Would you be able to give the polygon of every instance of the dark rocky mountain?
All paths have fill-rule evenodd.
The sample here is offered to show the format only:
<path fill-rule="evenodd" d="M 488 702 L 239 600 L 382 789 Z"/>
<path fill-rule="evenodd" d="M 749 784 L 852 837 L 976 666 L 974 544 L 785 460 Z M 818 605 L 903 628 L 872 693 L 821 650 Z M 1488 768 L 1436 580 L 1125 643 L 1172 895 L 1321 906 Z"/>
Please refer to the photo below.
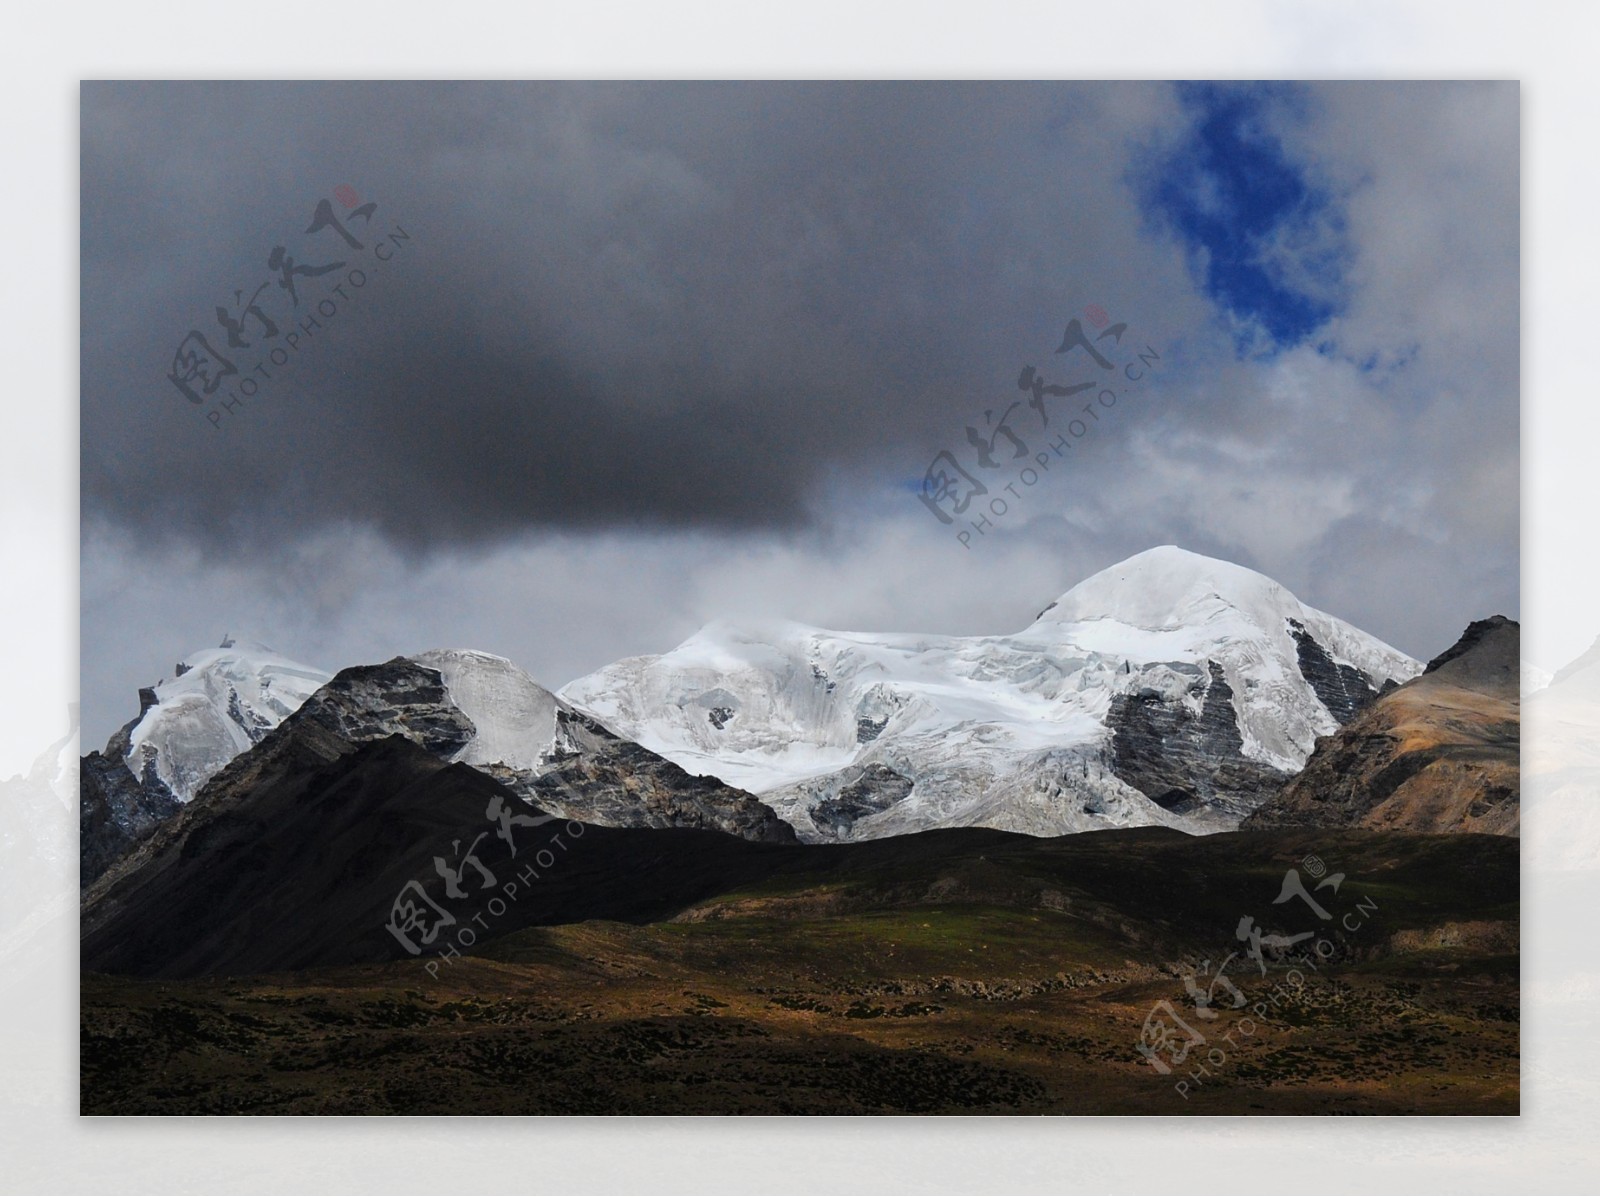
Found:
<path fill-rule="evenodd" d="M 1299 620 L 1290 619 L 1286 622 L 1296 643 L 1298 665 L 1301 673 L 1332 716 L 1342 724 L 1346 723 L 1378 696 L 1373 679 L 1355 667 L 1335 661 Z"/>
<path fill-rule="evenodd" d="M 756 881 L 770 872 L 770 853 L 785 849 L 707 830 L 608 828 L 549 818 L 478 768 L 442 760 L 401 733 L 356 744 L 315 718 L 281 726 L 255 751 L 237 759 L 174 818 L 162 824 L 86 893 L 82 914 L 82 960 L 85 970 L 162 977 L 278 971 L 409 958 L 405 934 L 422 957 L 433 958 L 422 929 L 404 930 L 406 902 L 449 932 L 436 946 L 472 943 L 531 925 L 595 918 L 655 918 L 734 884 Z"/>
<path fill-rule="evenodd" d="M 704 830 L 619 828 L 540 820 L 499 782 L 464 764 L 448 764 L 399 735 L 354 746 L 322 730 L 282 742 L 304 747 L 319 733 L 330 760 L 311 750 L 293 764 L 287 751 L 238 798 L 211 787 L 90 889 L 81 920 L 84 972 L 160 978 L 282 974 L 397 961 L 416 968 L 415 989 L 460 956 L 501 957 L 498 947 L 531 928 L 603 922 L 641 926 L 671 920 L 693 923 L 760 916 L 773 939 L 749 940 L 741 953 L 782 952 L 785 920 L 852 919 L 873 912 L 918 911 L 896 938 L 908 947 L 920 941 L 915 927 L 957 911 L 1016 910 L 1019 939 L 972 939 L 973 928 L 958 931 L 961 953 L 1025 942 L 1041 911 L 1066 919 L 1046 939 L 1083 943 L 1115 936 L 1117 962 L 1136 956 L 1152 965 L 1210 950 L 1236 924 L 1241 901 L 1268 902 L 1284 869 L 1316 849 L 1373 884 L 1392 875 L 1409 887 L 1457 889 L 1472 895 L 1451 917 L 1515 900 L 1515 856 L 1463 843 L 1464 856 L 1436 837 L 1289 831 L 1195 837 L 1160 828 L 1046 839 L 974 827 L 834 845 L 769 844 Z M 1492 887 L 1457 875 L 1467 859 L 1495 861 Z M 1414 913 L 1424 927 L 1438 922 L 1440 906 L 1424 901 Z M 1396 930 L 1397 909 L 1387 909 L 1384 935 L 1372 936 L 1369 952 Z M 398 974 L 387 983 L 395 992 L 408 987 Z"/>
<path fill-rule="evenodd" d="M 477 763 L 471 766 L 503 782 L 525 802 L 536 802 L 555 815 L 608 825 L 707 828 L 758 840 L 791 842 L 794 831 L 754 796 L 710 778 L 696 777 L 568 707 L 554 709 L 554 737 L 543 767 L 535 770 Z M 333 760 L 357 744 L 399 735 L 445 761 L 471 743 L 478 729 L 454 699 L 439 670 L 402 656 L 380 665 L 357 666 L 341 671 L 250 749 L 234 759 L 200 789 L 201 796 L 217 785 L 234 798 L 284 769 Z M 184 806 L 150 766 L 139 779 L 122 763 L 137 717 L 114 736 L 103 753 L 91 753 L 80 761 L 82 888 L 86 887 Z"/>
<path fill-rule="evenodd" d="M 1341 731 L 1320 739 L 1305 768 L 1242 824 L 1247 830 L 1299 826 L 1350 827 L 1431 832 L 1464 831 L 1516 835 L 1520 825 L 1520 628 L 1516 622 L 1498 616 L 1472 623 L 1456 644 L 1429 663 L 1423 674 L 1378 696 Z"/>
<path fill-rule="evenodd" d="M 150 762 L 138 777 L 123 763 L 128 751 L 131 732 L 154 702 L 153 690 L 141 690 L 141 712 L 111 736 L 104 750 L 92 752 L 81 758 L 79 772 L 80 848 L 80 890 L 88 886 L 162 822 L 176 814 L 183 805 L 157 774 Z"/>

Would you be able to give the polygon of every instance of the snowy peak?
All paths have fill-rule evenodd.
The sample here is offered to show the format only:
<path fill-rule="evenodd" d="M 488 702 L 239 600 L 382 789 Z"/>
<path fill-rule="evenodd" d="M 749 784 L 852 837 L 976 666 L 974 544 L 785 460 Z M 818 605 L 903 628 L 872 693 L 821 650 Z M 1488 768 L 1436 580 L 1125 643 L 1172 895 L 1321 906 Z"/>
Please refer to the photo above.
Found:
<path fill-rule="evenodd" d="M 1310 630 L 1330 653 L 1376 677 L 1403 680 L 1417 671 L 1416 663 L 1403 653 L 1340 620 L 1304 604 L 1277 581 L 1248 568 L 1169 545 L 1143 551 L 1084 580 L 1043 611 L 1033 627 L 1046 634 L 1052 625 L 1106 624 L 1109 636 L 1117 624 L 1134 632 L 1191 632 L 1184 640 L 1197 644 L 1205 637 L 1239 632 L 1245 626 L 1279 639 L 1280 646 L 1293 651 L 1294 624 Z M 1129 647 L 1139 644 L 1141 637 L 1129 636 Z"/>
<path fill-rule="evenodd" d="M 219 647 L 191 654 L 175 665 L 173 677 L 141 692 L 141 714 L 127 730 L 122 760 L 137 779 L 152 777 L 164 784 L 179 801 L 188 802 L 214 773 L 273 729 L 330 678 L 330 674 L 287 657 L 256 641 L 225 637 Z M 112 741 L 120 748 L 121 732 Z"/>
<path fill-rule="evenodd" d="M 1247 568 L 1168 545 L 1147 550 L 1097 573 L 1070 589 L 1040 615 L 1040 622 L 1067 623 L 1105 618 L 1150 631 L 1200 625 L 1228 610 L 1240 612 L 1261 627 L 1301 605 L 1278 582 Z"/>
<path fill-rule="evenodd" d="M 797 624 L 709 625 L 667 654 L 627 659 L 567 685 L 560 695 L 693 773 L 707 773 L 762 795 L 807 838 L 864 838 L 940 826 L 983 825 L 1042 834 L 1151 823 L 1215 830 L 1304 763 L 1318 736 L 1330 733 L 1376 696 L 1385 683 L 1415 677 L 1421 664 L 1358 629 L 1301 603 L 1285 588 L 1254 570 L 1162 545 L 1083 580 L 1016 635 L 978 637 L 830 632 Z"/>
<path fill-rule="evenodd" d="M 1280 702 L 1259 704 L 1259 718 L 1248 709 L 1242 712 L 1244 739 L 1280 768 L 1297 769 L 1315 738 L 1346 719 L 1387 681 L 1403 682 L 1418 673 L 1421 665 L 1391 646 L 1326 613 L 1303 604 L 1281 584 L 1253 570 L 1168 545 L 1148 550 L 1098 573 L 1066 592 L 1025 633 L 1118 659 L 1130 670 L 1161 663 L 1214 661 L 1223 667 L 1230 686 L 1278 695 Z M 1303 729 L 1274 728 L 1280 705 L 1304 705 L 1302 699 L 1326 707 L 1326 716 Z"/>

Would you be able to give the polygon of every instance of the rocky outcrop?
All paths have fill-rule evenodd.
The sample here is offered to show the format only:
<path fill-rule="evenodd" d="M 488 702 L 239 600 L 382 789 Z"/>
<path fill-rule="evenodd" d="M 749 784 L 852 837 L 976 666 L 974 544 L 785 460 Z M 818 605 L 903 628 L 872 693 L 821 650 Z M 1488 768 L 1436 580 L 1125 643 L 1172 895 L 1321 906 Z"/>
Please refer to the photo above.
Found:
<path fill-rule="evenodd" d="M 131 732 L 138 721 L 136 717 L 111 737 L 104 750 L 89 753 L 79 761 L 80 889 L 86 888 L 156 827 L 178 812 L 182 805 L 148 762 L 142 776 L 136 777 L 124 762 Z M 142 703 L 140 718 L 154 701 L 153 691 L 141 691 L 141 699 L 150 694 L 150 704 Z"/>
<path fill-rule="evenodd" d="M 181 804 L 157 778 L 136 779 L 118 757 L 97 750 L 80 759 L 79 807 L 80 889 L 88 886 L 155 827 L 181 810 Z"/>
<path fill-rule="evenodd" d="M 1194 678 L 1184 691 L 1176 694 L 1149 686 L 1114 697 L 1107 720 L 1112 732 L 1112 764 L 1115 775 L 1165 809 L 1184 816 L 1209 811 L 1237 817 L 1255 808 L 1281 786 L 1287 775 L 1276 768 L 1245 756 L 1234 708 L 1234 693 L 1218 663 L 1208 660 L 1206 673 L 1175 663 L 1172 672 Z"/>
<path fill-rule="evenodd" d="M 483 762 L 473 765 L 543 811 L 588 823 L 605 826 L 705 828 L 762 842 L 793 842 L 794 830 L 754 796 L 709 777 L 697 777 L 639 745 L 619 737 L 591 717 L 560 704 L 554 709 L 554 738 L 537 770 Z M 285 725 L 314 724 L 353 745 L 398 734 L 430 753 L 448 761 L 474 737 L 474 722 L 455 704 L 439 670 L 400 656 L 384 664 L 346 669 L 313 696 Z"/>
<path fill-rule="evenodd" d="M 1423 832 L 1474 832 L 1516 835 L 1520 825 L 1520 629 L 1514 621 L 1498 616 L 1473 623 L 1454 646 L 1434 659 L 1418 677 L 1381 695 L 1341 731 L 1320 739 L 1305 768 L 1242 824 L 1247 830 L 1298 826 L 1352 827 Z"/>
<path fill-rule="evenodd" d="M 835 838 L 848 837 L 857 820 L 879 813 L 904 800 L 913 790 L 913 781 L 879 762 L 863 767 L 857 776 L 839 789 L 836 794 L 817 803 L 809 812 L 809 819 L 820 832 Z"/>
<path fill-rule="evenodd" d="M 455 754 L 472 738 L 475 729 L 471 720 L 452 702 L 439 672 L 401 656 L 385 663 L 344 669 L 310 698 L 289 720 L 297 723 L 314 722 L 346 740 L 357 743 L 399 734 L 431 753 L 445 757 Z"/>
<path fill-rule="evenodd" d="M 1378 691 L 1368 676 L 1352 666 L 1335 661 L 1299 620 L 1290 619 L 1287 624 L 1297 646 L 1297 662 L 1301 673 L 1318 698 L 1340 724 L 1346 724 L 1377 697 Z"/>
<path fill-rule="evenodd" d="M 634 742 L 620 738 L 592 717 L 566 708 L 557 710 L 557 742 L 549 756 L 551 767 L 536 775 L 494 768 L 484 769 L 539 809 L 586 823 L 612 827 L 691 828 L 718 831 L 757 842 L 794 843 L 795 830 L 755 796 L 707 776 L 696 776 Z"/>
<path fill-rule="evenodd" d="M 1497 695 L 1520 694 L 1520 625 L 1500 614 L 1487 619 L 1472 622 L 1456 643 L 1427 664 L 1422 676 L 1434 675 L 1436 680 Z"/>

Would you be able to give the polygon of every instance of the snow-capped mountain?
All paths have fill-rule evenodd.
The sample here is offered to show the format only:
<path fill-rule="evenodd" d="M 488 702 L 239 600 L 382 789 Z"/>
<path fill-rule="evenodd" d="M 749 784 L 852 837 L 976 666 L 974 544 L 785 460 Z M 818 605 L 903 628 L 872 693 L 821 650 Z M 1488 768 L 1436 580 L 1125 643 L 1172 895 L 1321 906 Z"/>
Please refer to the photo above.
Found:
<path fill-rule="evenodd" d="M 832 632 L 791 623 L 750 626 L 712 624 L 668 654 L 622 660 L 562 688 L 560 696 L 692 773 L 708 774 L 758 794 L 809 841 L 870 838 L 935 827 L 976 825 L 1041 834 L 1159 823 L 1196 831 L 1229 828 L 1306 761 L 1318 735 L 1333 732 L 1389 684 L 1418 674 L 1420 663 L 1344 622 L 1305 605 L 1272 579 L 1238 566 L 1165 545 L 1137 555 L 1076 585 L 1015 635 L 978 637 Z"/>
<path fill-rule="evenodd" d="M 1417 675 L 1420 663 L 1295 597 L 1259 573 L 1168 546 L 1145 552 L 1079 583 L 1016 635 L 979 637 L 838 633 L 784 622 L 756 627 L 712 624 L 668 654 L 620 661 L 553 694 L 505 658 L 466 649 L 436 650 L 330 676 L 250 642 L 230 640 L 179 665 L 174 678 L 140 692 L 141 713 L 82 766 L 83 879 L 86 883 L 297 712 L 349 745 L 401 734 L 433 754 L 487 772 L 533 805 L 565 817 L 618 826 L 711 827 L 752 839 L 860 840 L 937 827 L 975 825 L 1040 834 L 1155 824 L 1202 832 L 1233 827 L 1304 763 L 1317 739 L 1350 719 L 1385 686 Z"/>
<path fill-rule="evenodd" d="M 558 710 L 570 708 L 508 659 L 475 650 L 450 649 L 429 651 L 411 656 L 410 660 L 439 672 L 452 702 L 471 722 L 475 731 L 466 744 L 450 759 L 478 767 L 499 766 L 537 774 L 544 771 L 559 741 Z"/>
<path fill-rule="evenodd" d="M 175 666 L 175 677 L 141 692 L 141 714 L 128 731 L 122 759 L 135 777 L 155 776 L 179 802 L 189 802 L 211 776 L 274 728 L 333 675 L 292 660 L 257 642 L 224 637 L 219 647 L 191 655 Z"/>
<path fill-rule="evenodd" d="M 86 887 L 188 805 L 226 803 L 312 763 L 317 766 L 370 742 L 401 736 L 432 755 L 488 774 L 542 812 L 603 826 L 710 828 L 752 839 L 793 843 L 792 828 L 751 795 L 712 778 L 690 776 L 675 764 L 621 737 L 542 687 L 508 659 L 472 650 L 436 650 L 343 670 L 332 678 L 256 646 L 226 640 L 222 649 L 194 656 L 174 681 L 141 691 L 142 714 L 114 735 L 106 750 L 84 756 L 80 769 L 80 884 Z"/>
<path fill-rule="evenodd" d="M 174 678 L 139 690 L 140 713 L 111 736 L 104 750 L 85 754 L 79 765 L 80 885 L 88 885 L 128 848 L 191 801 L 209 779 L 298 708 L 331 675 L 292 660 L 259 643 L 225 637 L 218 648 L 195 653 L 176 665 Z"/>

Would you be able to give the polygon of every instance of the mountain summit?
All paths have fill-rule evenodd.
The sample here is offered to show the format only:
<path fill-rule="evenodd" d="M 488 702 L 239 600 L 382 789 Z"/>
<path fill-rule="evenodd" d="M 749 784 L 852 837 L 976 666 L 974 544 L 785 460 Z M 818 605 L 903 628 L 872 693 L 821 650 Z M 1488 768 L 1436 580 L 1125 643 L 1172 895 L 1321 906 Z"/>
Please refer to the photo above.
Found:
<path fill-rule="evenodd" d="M 567 685 L 560 695 L 670 761 L 757 793 L 809 841 L 872 838 L 935 827 L 975 825 L 1040 834 L 1154 824 L 1204 832 L 1233 826 L 1303 764 L 1316 742 L 1369 704 L 1386 684 L 1415 677 L 1421 664 L 1340 620 L 1301 603 L 1281 585 L 1253 570 L 1163 545 L 1100 572 L 1069 590 L 1014 636 L 972 637 L 834 632 L 790 623 L 754 626 L 713 623 L 666 655 L 627 659 Z"/>

